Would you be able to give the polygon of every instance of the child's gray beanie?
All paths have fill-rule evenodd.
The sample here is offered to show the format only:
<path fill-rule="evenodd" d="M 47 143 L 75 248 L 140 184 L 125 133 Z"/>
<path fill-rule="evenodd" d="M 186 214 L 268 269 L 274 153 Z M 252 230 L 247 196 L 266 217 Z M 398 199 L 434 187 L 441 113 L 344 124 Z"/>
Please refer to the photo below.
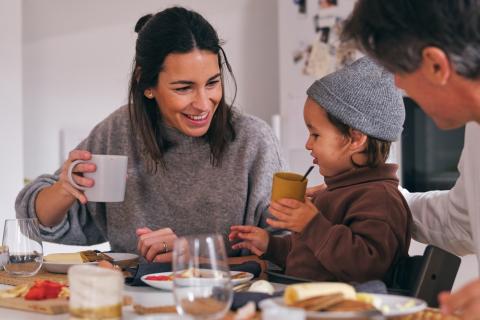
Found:
<path fill-rule="evenodd" d="M 395 87 L 393 75 L 368 58 L 364 57 L 345 67 L 314 82 L 307 91 L 307 95 L 315 101 L 329 113 L 347 125 L 364 133 L 369 136 L 388 141 L 394 141 L 398 139 L 403 129 L 405 114 L 402 96 L 399 90 Z"/>

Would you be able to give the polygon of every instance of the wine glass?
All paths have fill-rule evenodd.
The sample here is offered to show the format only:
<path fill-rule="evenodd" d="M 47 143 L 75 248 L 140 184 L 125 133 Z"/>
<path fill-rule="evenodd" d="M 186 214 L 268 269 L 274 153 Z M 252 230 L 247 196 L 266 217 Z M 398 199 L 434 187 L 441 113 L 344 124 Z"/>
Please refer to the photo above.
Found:
<path fill-rule="evenodd" d="M 220 319 L 226 314 L 230 307 L 232 302 L 232 286 L 225 247 L 223 239 L 220 235 L 214 234 L 208 234 L 206 235 L 197 235 L 178 238 L 174 243 L 173 258 L 173 290 L 177 311 L 183 316 L 190 316 L 191 318 L 204 320 L 211 319 Z"/>
<path fill-rule="evenodd" d="M 6 272 L 13 276 L 31 276 L 36 274 L 41 268 L 43 260 L 43 251 L 42 242 L 40 236 L 38 220 L 34 218 L 30 218 L 26 219 L 9 219 L 5 220 L 2 245 L 8 252 L 8 259 L 4 267 Z"/>

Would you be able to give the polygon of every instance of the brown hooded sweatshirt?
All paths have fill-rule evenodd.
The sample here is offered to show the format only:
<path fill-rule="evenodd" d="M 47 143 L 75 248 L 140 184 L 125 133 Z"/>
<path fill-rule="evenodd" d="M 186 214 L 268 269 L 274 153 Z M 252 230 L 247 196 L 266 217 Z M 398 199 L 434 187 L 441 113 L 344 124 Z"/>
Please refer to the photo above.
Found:
<path fill-rule="evenodd" d="M 412 216 L 406 201 L 398 190 L 397 165 L 385 164 L 375 168 L 362 168 L 354 169 L 336 176 L 324 178 L 328 189 L 314 194 L 313 202 L 319 211 L 302 232 L 281 237 L 271 236 L 266 254 L 262 256 L 284 268 L 285 274 L 320 281 L 362 282 L 375 279 L 383 279 L 393 264 L 402 256 L 407 256 L 411 237 Z"/>

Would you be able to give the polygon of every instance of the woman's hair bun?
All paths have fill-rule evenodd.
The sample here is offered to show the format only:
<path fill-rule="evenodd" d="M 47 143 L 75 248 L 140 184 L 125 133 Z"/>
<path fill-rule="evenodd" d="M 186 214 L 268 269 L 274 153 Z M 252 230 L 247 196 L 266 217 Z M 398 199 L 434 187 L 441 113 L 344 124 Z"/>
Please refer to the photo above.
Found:
<path fill-rule="evenodd" d="M 134 29 L 136 33 L 139 33 L 147 22 L 151 19 L 153 15 L 151 14 L 147 14 L 143 16 L 142 16 L 137 22 Z"/>

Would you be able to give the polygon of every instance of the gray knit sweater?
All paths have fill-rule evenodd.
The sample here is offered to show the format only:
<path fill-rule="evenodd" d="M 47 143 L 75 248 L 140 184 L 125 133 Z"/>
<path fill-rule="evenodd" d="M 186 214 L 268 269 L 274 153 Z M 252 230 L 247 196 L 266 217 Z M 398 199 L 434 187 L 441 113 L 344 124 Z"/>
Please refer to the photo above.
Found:
<path fill-rule="evenodd" d="M 135 252 L 137 244 L 135 229 L 141 227 L 155 229 L 171 227 L 178 236 L 216 232 L 227 236 L 230 226 L 236 224 L 261 225 L 269 202 L 273 173 L 283 169 L 284 165 L 276 138 L 266 123 L 254 117 L 234 112 L 234 126 L 237 135 L 235 140 L 229 144 L 224 154 L 221 167 L 213 167 L 210 161 L 210 151 L 208 143 L 203 139 L 189 137 L 172 128 L 167 129 L 168 138 L 177 144 L 165 154 L 166 171 L 158 170 L 156 174 L 147 171 L 144 159 L 141 155 L 139 143 L 132 135 L 127 107 L 121 107 L 96 126 L 89 135 L 77 148 L 89 151 L 96 154 L 128 155 L 128 174 L 125 199 L 122 203 L 98 203 L 90 202 L 86 205 L 82 205 L 77 201 L 69 210 L 64 220 L 58 225 L 51 228 L 41 226 L 41 233 L 45 240 L 64 244 L 89 245 L 109 240 L 113 251 L 122 252 Z M 21 191 L 16 200 L 16 213 L 18 218 L 36 217 L 35 202 L 38 192 L 58 180 L 59 170 L 53 175 L 43 175 L 39 177 Z M 237 254 L 230 251 L 229 255 Z"/>

